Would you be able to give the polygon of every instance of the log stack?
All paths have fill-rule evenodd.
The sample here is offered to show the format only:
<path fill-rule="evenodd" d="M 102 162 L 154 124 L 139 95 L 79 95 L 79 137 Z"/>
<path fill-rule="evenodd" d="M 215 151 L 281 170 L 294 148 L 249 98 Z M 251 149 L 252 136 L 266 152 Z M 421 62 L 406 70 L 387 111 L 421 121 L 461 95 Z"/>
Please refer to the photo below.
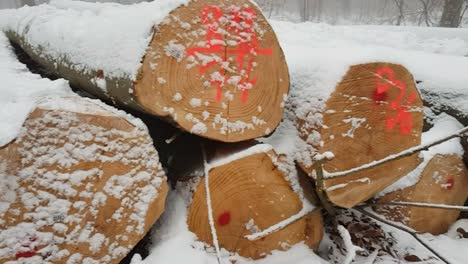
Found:
<path fill-rule="evenodd" d="M 283 52 L 272 29 L 256 5 L 248 0 L 233 1 L 223 0 L 162 0 L 131 6 L 107 4 L 74 3 L 70 1 L 53 1 L 48 5 L 21 9 L 11 16 L 5 16 L 4 30 L 11 41 L 17 44 L 38 63 L 57 76 L 67 79 L 74 86 L 108 101 L 169 120 L 184 130 L 211 139 L 227 142 L 236 142 L 255 138 L 270 134 L 281 120 L 282 107 L 289 88 L 289 75 Z"/>
<path fill-rule="evenodd" d="M 342 60 L 329 68 L 322 67 L 318 75 L 332 72 L 325 81 L 293 79 L 293 89 L 288 100 L 289 76 L 285 58 L 274 33 L 256 5 L 248 0 L 161 0 L 127 7 L 113 4 L 94 4 L 69 1 L 53 1 L 48 5 L 22 8 L 0 19 L 7 36 L 35 61 L 54 75 L 67 79 L 73 86 L 114 104 L 169 121 L 187 134 L 174 136 L 165 148 L 166 170 L 174 187 L 188 192 L 186 224 L 189 230 L 210 247 L 215 245 L 213 228 L 222 248 L 247 258 L 258 259 L 301 243 L 316 250 L 323 236 L 322 216 L 314 198 L 310 178 L 305 189 L 295 165 L 312 178 L 318 179 L 314 171 L 325 156 L 323 189 L 329 201 L 340 207 L 351 208 L 371 198 L 425 162 L 416 154 L 365 171 L 353 172 L 353 168 L 379 160 L 420 144 L 423 124 L 422 101 L 411 74 L 404 66 L 392 63 L 363 61 L 355 64 Z M 164 173 L 147 131 L 128 119 L 93 101 L 73 97 L 49 100 L 38 105 L 24 124 L 24 129 L 15 141 L 0 149 L 0 176 L 9 180 L 0 194 L 9 204 L 1 209 L 0 253 L 5 252 L 3 261 L 25 258 L 61 263 L 65 260 L 79 262 L 118 263 L 150 228 L 162 213 L 167 190 Z M 437 156 L 427 166 L 419 184 L 386 197 L 382 201 L 398 199 L 462 203 L 466 196 L 466 168 L 462 168 L 458 157 Z M 442 200 L 434 199 L 422 191 L 436 170 L 456 177 L 461 183 L 452 194 L 439 193 Z M 258 239 L 247 238 L 304 211 L 309 210 L 302 217 Z M 268 140 L 283 142 L 273 147 L 248 140 L 271 135 L 282 120 L 283 108 L 287 110 L 280 129 Z M 430 231 L 439 232 L 458 216 L 451 213 L 442 223 L 430 224 Z M 406 217 L 426 216 L 428 211 L 398 211 Z M 349 174 L 334 178 L 326 175 L 349 170 Z M 412 219 L 407 225 L 420 229 L 421 222 Z M 161 141 L 160 133 L 153 133 L 156 141 Z M 292 141 L 281 141 L 290 133 Z M 295 74 L 310 75 L 306 70 Z"/>
<path fill-rule="evenodd" d="M 22 131 L 13 142 L 0 148 L 0 253 L 0 262 L 17 261 L 33 261 L 29 263 L 119 263 L 147 232 L 163 212 L 167 191 L 166 177 L 158 160 L 158 155 L 146 130 L 135 121 L 128 119 L 101 103 L 75 96 L 67 98 L 55 98 L 43 100 L 29 116 L 25 122 Z"/>

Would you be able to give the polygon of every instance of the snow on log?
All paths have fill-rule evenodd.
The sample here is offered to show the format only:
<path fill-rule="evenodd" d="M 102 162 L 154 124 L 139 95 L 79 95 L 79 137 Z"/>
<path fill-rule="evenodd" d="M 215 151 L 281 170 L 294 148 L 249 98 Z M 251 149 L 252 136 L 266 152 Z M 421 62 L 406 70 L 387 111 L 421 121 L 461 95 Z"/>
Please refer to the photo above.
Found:
<path fill-rule="evenodd" d="M 49 4 L 15 10 L 2 11 L 0 22 L 11 41 L 17 44 L 36 61 L 52 73 L 69 80 L 71 84 L 109 101 L 170 120 L 186 131 L 211 139 L 228 142 L 235 142 L 260 137 L 271 133 L 280 122 L 284 104 L 289 88 L 288 70 L 282 50 L 272 29 L 256 5 L 249 0 L 230 1 L 226 0 L 160 0 L 127 6 L 115 4 L 95 4 L 71 1 L 53 1 Z"/>
<path fill-rule="evenodd" d="M 456 155 L 436 155 L 428 164 L 425 168 L 418 183 L 410 187 L 397 191 L 388 194 L 379 199 L 379 203 L 400 202 L 411 202 L 425 204 L 450 205 L 463 206 L 468 197 L 468 171 L 460 157 Z M 449 228 L 458 218 L 461 212 L 457 210 L 441 209 L 413 206 L 378 206 L 374 209 L 393 221 L 397 221 L 402 223 L 421 233 L 430 233 L 437 235 L 447 232 Z"/>
<path fill-rule="evenodd" d="M 422 102 L 411 74 L 401 65 L 386 63 L 369 63 L 351 66 L 339 83 L 333 88 L 324 88 L 320 91 L 307 92 L 313 96 L 306 97 L 299 95 L 291 101 L 298 117 L 296 124 L 300 136 L 307 148 L 299 158 L 299 164 L 310 175 L 315 167 L 314 160 L 317 154 L 332 153 L 335 158 L 324 164 L 324 170 L 329 173 L 349 170 L 383 158 L 420 144 L 423 123 L 422 112 Z M 345 177 L 329 178 L 324 180 L 325 191 L 330 201 L 339 206 L 349 208 L 354 206 L 370 198 L 412 170 L 420 163 L 417 154 L 409 157 L 387 163 L 376 168 L 351 174 Z"/>
<path fill-rule="evenodd" d="M 148 231 L 163 212 L 167 191 L 166 177 L 158 160 L 158 154 L 155 149 L 146 129 L 133 120 L 95 100 L 85 99 L 75 96 L 66 98 L 54 97 L 41 100 L 27 118 L 15 140 L 0 148 L 0 263 L 119 263 Z"/>
<path fill-rule="evenodd" d="M 211 226 L 208 215 L 207 198 L 204 169 L 199 170 L 198 176 L 192 174 L 189 180 L 178 182 L 180 189 L 187 189 L 188 205 L 187 223 L 190 231 L 196 234 L 199 240 L 213 246 L 212 227 L 216 231 L 219 247 L 247 258 L 258 259 L 267 256 L 274 250 L 285 251 L 295 244 L 303 243 L 312 249 L 316 249 L 321 241 L 323 233 L 322 217 L 319 209 L 314 209 L 314 205 L 306 198 L 297 178 L 290 177 L 269 144 L 250 145 L 246 143 L 241 145 L 225 146 L 206 146 L 209 163 L 205 169 L 209 176 L 209 190 L 214 222 Z M 310 212 L 296 221 L 258 239 L 249 239 L 245 236 L 259 233 L 303 211 L 304 208 L 310 208 Z"/>

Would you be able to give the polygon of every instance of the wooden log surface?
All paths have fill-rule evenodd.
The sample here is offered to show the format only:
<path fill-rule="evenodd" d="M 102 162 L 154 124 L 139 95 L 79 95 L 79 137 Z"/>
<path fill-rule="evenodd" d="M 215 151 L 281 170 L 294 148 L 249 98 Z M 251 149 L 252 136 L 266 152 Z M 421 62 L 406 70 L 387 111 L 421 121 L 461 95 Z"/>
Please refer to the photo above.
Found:
<path fill-rule="evenodd" d="M 317 249 L 323 235 L 323 226 L 321 213 L 319 209 L 314 210 L 301 219 L 286 227 L 257 240 L 249 240 L 245 236 L 262 231 L 300 212 L 302 208 L 306 190 L 301 188 L 302 194 L 298 190 L 299 186 L 293 187 L 292 182 L 288 180 L 284 171 L 278 167 L 278 158 L 270 146 L 265 144 L 255 145 L 245 143 L 240 145 L 207 145 L 206 149 L 209 165 L 209 185 L 215 226 L 220 247 L 244 257 L 255 259 L 266 257 L 274 250 L 284 251 L 298 243 L 302 242 L 312 249 Z M 180 181 L 179 190 L 181 186 L 189 191 L 191 199 L 188 203 L 188 210 L 187 223 L 190 231 L 194 233 L 199 240 L 213 246 L 212 234 L 208 218 L 208 211 L 206 199 L 206 189 L 203 169 L 189 169 L 192 173 L 189 178 L 178 177 Z"/>
<path fill-rule="evenodd" d="M 329 173 L 344 171 L 378 160 L 420 144 L 423 123 L 422 112 L 422 102 L 411 74 L 401 65 L 386 63 L 371 63 L 352 66 L 327 100 L 321 103 L 323 107 L 310 108 L 308 112 L 299 117 L 297 125 L 299 135 L 310 147 L 312 156 L 318 153 L 332 152 L 335 157 L 324 165 L 324 170 Z M 415 168 L 420 163 L 417 154 L 400 160 L 390 162 L 379 167 L 337 178 L 327 178 L 324 182 L 326 193 L 331 202 L 341 207 L 350 208 L 370 198 Z M 309 175 L 314 168 L 313 157 L 309 155 L 308 159 L 298 160 L 301 166 Z"/>
<path fill-rule="evenodd" d="M 0 149 L 0 263 L 19 263 L 104 263 L 119 263 L 147 232 L 163 212 L 167 191 L 166 177 L 158 160 L 158 155 L 146 130 L 135 122 L 121 116 L 99 102 L 78 97 L 56 98 L 40 102 L 25 122 L 21 132 L 14 141 Z"/>
<path fill-rule="evenodd" d="M 428 164 L 422 173 L 418 182 L 414 185 L 407 188 L 389 193 L 379 199 L 377 203 L 402 202 L 407 202 L 463 206 L 468 197 L 468 171 L 459 155 L 436 155 Z M 377 206 L 373 209 L 392 220 L 400 222 L 421 233 L 431 233 L 435 235 L 446 233 L 449 228 L 459 217 L 460 211 L 455 210 L 441 209 L 407 206 Z"/>
<path fill-rule="evenodd" d="M 11 41 L 17 44 L 37 62 L 51 72 L 70 81 L 72 85 L 108 101 L 170 120 L 186 131 L 211 139 L 228 142 L 235 142 L 260 137 L 271 133 L 280 122 L 285 98 L 289 88 L 289 74 L 283 53 L 274 32 L 256 5 L 248 0 L 231 1 L 225 0 L 161 0 L 129 6 L 122 6 L 114 4 L 95 4 L 70 1 L 54 1 L 49 5 L 22 8 L 12 13 L 5 13 L 5 31 Z"/>

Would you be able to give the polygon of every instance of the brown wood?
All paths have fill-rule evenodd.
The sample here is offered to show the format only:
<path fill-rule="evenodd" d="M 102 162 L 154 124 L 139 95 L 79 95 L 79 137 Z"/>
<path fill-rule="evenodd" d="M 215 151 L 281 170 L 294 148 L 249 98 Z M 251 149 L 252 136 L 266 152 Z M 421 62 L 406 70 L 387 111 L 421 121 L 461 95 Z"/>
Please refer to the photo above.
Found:
<path fill-rule="evenodd" d="M 9 31 L 7 35 L 14 42 L 18 44 L 35 60 L 52 72 L 63 78 L 70 80 L 71 84 L 109 101 L 157 116 L 162 117 L 174 123 L 184 130 L 210 139 L 227 142 L 237 142 L 260 137 L 272 133 L 280 122 L 283 110 L 283 101 L 289 90 L 289 75 L 283 52 L 273 31 L 268 22 L 256 5 L 248 0 L 231 1 L 227 0 L 193 0 L 171 12 L 159 25 L 155 25 L 153 37 L 147 52 L 142 60 L 143 64 L 136 76 L 136 80 L 107 78 L 108 73 L 99 70 L 87 69 L 85 73 L 69 67 L 66 58 L 41 58 L 41 47 L 31 47 L 22 32 Z M 219 23 L 220 29 L 224 30 L 222 52 L 195 50 L 206 47 L 209 29 L 200 17 L 205 8 L 217 8 L 224 14 Z M 203 59 L 214 55 L 221 59 L 224 55 L 230 71 L 223 72 L 218 62 L 206 68 L 206 72 L 202 72 Z M 252 31 L 247 25 L 237 31 L 227 26 L 235 20 L 234 12 L 240 9 L 241 24 L 245 25 L 249 23 L 248 14 L 255 14 Z M 217 71 L 225 82 L 218 99 L 217 83 L 210 82 Z M 240 83 L 257 80 L 245 93 Z M 106 83 L 106 92 L 97 86 L 95 80 L 102 80 Z M 249 41 L 239 41 L 239 36 L 244 36 L 246 31 L 249 36 Z M 237 76 L 241 76 L 241 80 L 237 84 L 233 83 Z M 237 52 L 242 49 L 247 50 L 247 54 L 243 55 Z M 258 37 L 258 47 L 255 47 L 254 35 Z M 238 60 L 244 60 L 241 66 Z M 248 70 L 251 62 L 252 70 Z"/>
<path fill-rule="evenodd" d="M 0 179 L 6 177 L 6 185 L 0 186 L 0 202 L 6 202 L 7 208 L 0 213 L 0 251 L 5 253 L 0 256 L 0 263 L 25 257 L 36 263 L 82 263 L 93 260 L 99 263 L 119 263 L 147 232 L 163 212 L 167 191 L 166 177 L 158 161 L 158 155 L 146 130 L 137 127 L 125 119 L 110 112 L 93 101 L 75 97 L 66 99 L 62 102 L 80 106 L 85 112 L 37 108 L 30 114 L 23 126 L 23 130 L 16 140 L 0 149 Z M 23 245 L 22 249 L 15 247 L 18 243 Z M 87 172 L 95 171 L 85 177 Z"/>
<path fill-rule="evenodd" d="M 410 187 L 397 191 L 388 194 L 379 199 L 378 203 L 386 203 L 394 201 L 404 202 L 427 203 L 463 206 L 468 197 L 468 171 L 463 162 L 462 158 L 456 155 L 436 155 L 428 164 L 425 168 L 418 183 Z M 394 221 L 400 222 L 419 232 L 437 235 L 447 232 L 449 228 L 458 218 L 460 212 L 456 210 L 426 208 L 407 206 L 377 206 L 373 209 Z"/>
<path fill-rule="evenodd" d="M 210 187 L 215 225 L 220 246 L 230 251 L 249 258 L 258 259 L 270 254 L 274 250 L 286 250 L 295 244 L 303 242 L 312 249 L 316 249 L 323 236 L 323 225 L 322 218 L 319 208 L 305 217 L 282 229 L 256 241 L 251 241 L 243 237 L 258 229 L 263 230 L 299 212 L 302 207 L 302 203 L 298 195 L 291 187 L 284 174 L 272 161 L 276 156 L 272 150 L 267 152 L 255 154 L 238 159 L 221 166 L 212 168 L 209 173 Z M 212 245 L 212 237 L 208 220 L 204 179 L 202 177 L 194 191 L 190 206 L 187 222 L 190 230 L 195 233 L 200 240 Z M 246 228 L 249 222 L 255 227 L 250 229 Z"/>
<path fill-rule="evenodd" d="M 422 112 L 422 102 L 414 83 L 413 76 L 401 65 L 385 63 L 372 63 L 352 66 L 326 102 L 326 106 L 321 113 L 323 117 L 323 125 L 310 124 L 305 120 L 298 120 L 298 131 L 305 142 L 311 133 L 319 132 L 323 145 L 310 145 L 316 149 L 316 153 L 333 152 L 336 157 L 324 165 L 324 170 L 330 173 L 351 169 L 383 158 L 420 144 L 423 123 Z M 324 183 L 327 195 L 331 202 L 341 207 L 350 208 L 370 198 L 415 168 L 420 162 L 416 155 L 399 160 L 390 162 L 376 168 L 352 174 L 346 177 L 325 179 Z M 415 93 L 416 97 L 409 107 L 412 124 L 410 131 L 406 135 L 400 128 L 400 122 L 392 128 L 387 127 L 387 118 L 397 117 L 399 111 L 391 108 L 392 102 L 398 98 L 402 89 L 395 86 L 398 80 L 405 84 L 406 92 L 400 102 L 401 105 L 406 105 L 411 94 Z M 393 73 L 393 80 L 388 81 L 387 74 L 382 79 L 377 77 L 377 72 L 381 69 L 391 69 Z M 382 84 L 390 84 L 389 88 L 382 94 L 377 93 L 377 84 L 379 79 Z M 314 167 L 308 166 L 302 162 L 301 166 L 309 175 Z"/>

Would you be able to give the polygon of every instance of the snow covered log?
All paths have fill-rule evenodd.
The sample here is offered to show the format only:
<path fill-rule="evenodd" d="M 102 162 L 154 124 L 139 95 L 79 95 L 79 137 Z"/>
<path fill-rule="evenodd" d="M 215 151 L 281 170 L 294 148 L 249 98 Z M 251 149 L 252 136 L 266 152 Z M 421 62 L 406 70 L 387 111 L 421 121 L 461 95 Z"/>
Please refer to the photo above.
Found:
<path fill-rule="evenodd" d="M 457 206 L 463 206 L 468 198 L 468 171 L 459 155 L 436 155 L 428 164 L 422 173 L 418 182 L 414 185 L 404 189 L 389 193 L 379 199 L 378 203 L 403 202 Z M 438 209 L 414 206 L 378 206 L 374 209 L 392 220 L 400 222 L 419 232 L 437 235 L 447 232 L 449 228 L 459 217 L 461 211 L 445 209 Z"/>
<path fill-rule="evenodd" d="M 305 190 L 301 188 L 297 179 L 288 178 L 278 158 L 270 145 L 262 144 L 249 147 L 239 146 L 220 148 L 215 151 L 210 150 L 208 156 L 210 160 L 201 177 L 193 177 L 185 183 L 192 199 L 188 203 L 188 210 L 187 223 L 190 231 L 196 234 L 199 240 L 214 246 L 208 213 L 205 177 L 208 176 L 214 224 L 220 247 L 244 257 L 258 259 L 267 256 L 274 250 L 287 250 L 292 246 L 301 242 L 313 249 L 317 248 L 322 238 L 323 232 L 322 216 L 318 208 L 314 210 L 314 205 L 305 198 Z M 310 210 L 304 217 L 289 225 L 256 240 L 249 240 L 246 235 L 255 234 L 283 221 L 305 210 Z"/>
<path fill-rule="evenodd" d="M 422 110 L 422 102 L 414 82 L 413 77 L 407 69 L 400 65 L 387 63 L 369 63 L 351 66 L 336 87 L 324 87 L 317 91 L 306 90 L 295 91 L 290 103 L 295 109 L 298 119 L 296 123 L 299 135 L 307 146 L 306 151 L 301 151 L 301 155 L 298 160 L 300 165 L 307 173 L 311 174 L 315 165 L 314 160 L 317 154 L 329 152 L 333 153 L 334 159 L 324 164 L 325 174 L 349 170 L 383 158 L 420 144 L 423 123 Z M 324 180 L 325 191 L 330 201 L 341 207 L 350 208 L 370 198 L 415 168 L 420 163 L 417 154 L 412 156 L 388 163 L 376 168 L 350 174 L 344 177 L 328 178 Z M 331 85 L 326 81 L 323 85 Z"/>
<path fill-rule="evenodd" d="M 126 6 L 115 4 L 98 4 L 70 1 L 53 1 L 48 5 L 1 11 L 0 20 L 10 40 L 18 45 L 37 62 L 51 72 L 70 81 L 75 86 L 108 101 L 170 120 L 184 130 L 211 139 L 228 142 L 235 142 L 260 137 L 271 133 L 280 122 L 284 104 L 289 88 L 288 70 L 282 50 L 272 29 L 256 5 L 249 0 L 230 1 L 226 0 L 159 0 L 152 2 Z"/>
<path fill-rule="evenodd" d="M 66 98 L 55 97 L 41 100 L 29 115 L 16 139 L 0 148 L 0 263 L 99 263 L 119 263 L 148 231 L 163 212 L 167 191 L 166 177 L 158 160 L 158 156 L 148 132 L 142 123 L 97 101 L 74 96 Z"/>

